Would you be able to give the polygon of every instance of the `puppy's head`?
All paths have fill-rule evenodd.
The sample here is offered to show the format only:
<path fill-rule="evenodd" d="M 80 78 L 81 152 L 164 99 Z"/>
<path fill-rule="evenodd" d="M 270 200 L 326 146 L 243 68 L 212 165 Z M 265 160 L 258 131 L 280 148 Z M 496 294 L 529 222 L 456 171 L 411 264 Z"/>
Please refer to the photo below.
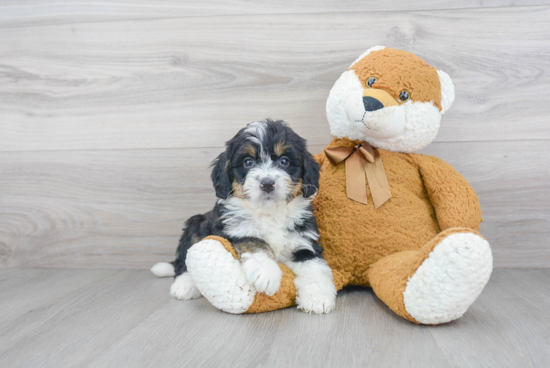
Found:
<path fill-rule="evenodd" d="M 226 151 L 219 155 L 213 164 L 212 179 L 218 199 L 226 199 L 230 196 L 240 197 L 258 204 L 288 201 L 297 196 L 310 197 L 317 191 L 319 179 L 319 166 L 307 150 L 305 140 L 299 136 L 282 121 L 267 120 L 262 122 L 254 122 L 239 131 L 236 136 L 226 143 Z"/>
<path fill-rule="evenodd" d="M 327 116 L 333 136 L 366 141 L 375 146 L 386 150 L 404 152 L 413 152 L 426 146 L 435 139 L 440 125 L 441 117 L 449 108 L 454 100 L 454 87 L 450 78 L 446 73 L 431 66 L 414 54 L 404 51 L 377 46 L 368 50 L 355 61 L 347 71 L 342 74 L 333 87 L 327 101 Z"/>

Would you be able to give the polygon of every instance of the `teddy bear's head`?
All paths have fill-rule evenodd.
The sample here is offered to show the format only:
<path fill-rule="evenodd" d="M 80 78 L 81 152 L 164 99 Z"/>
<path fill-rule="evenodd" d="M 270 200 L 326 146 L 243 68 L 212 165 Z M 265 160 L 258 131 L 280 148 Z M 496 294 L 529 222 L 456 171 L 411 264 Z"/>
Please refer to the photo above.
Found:
<path fill-rule="evenodd" d="M 336 82 L 330 92 L 327 102 L 327 116 L 333 137 L 367 141 L 376 147 L 392 151 L 410 153 L 425 147 L 435 139 L 440 125 L 441 116 L 448 110 L 454 100 L 454 88 L 451 78 L 445 73 L 431 66 L 417 56 L 405 51 L 376 46 L 363 53 Z"/>

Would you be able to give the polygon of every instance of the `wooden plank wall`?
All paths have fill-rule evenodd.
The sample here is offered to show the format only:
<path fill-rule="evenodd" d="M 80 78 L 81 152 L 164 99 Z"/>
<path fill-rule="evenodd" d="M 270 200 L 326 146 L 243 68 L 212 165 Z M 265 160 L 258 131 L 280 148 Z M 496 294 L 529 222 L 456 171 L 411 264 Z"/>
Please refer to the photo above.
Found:
<path fill-rule="evenodd" d="M 8 0 L 0 3 L 0 267 L 107 267 L 146 268 L 158 260 L 171 260 L 185 218 L 212 207 L 214 198 L 209 179 L 208 163 L 221 151 L 224 142 L 248 122 L 268 117 L 284 119 L 310 142 L 312 152 L 319 152 L 331 139 L 325 116 L 325 101 L 332 84 L 357 56 L 369 47 L 379 44 L 412 51 L 451 75 L 456 87 L 456 103 L 444 117 L 437 140 L 422 152 L 438 156 L 454 165 L 478 191 L 484 213 L 482 232 L 492 243 L 496 267 L 550 267 L 550 123 L 550 7 L 547 1 L 469 0 L 454 2 L 440 0 L 416 1 L 397 0 L 380 2 L 363 0 L 282 2 L 228 0 L 190 1 L 95 1 Z"/>

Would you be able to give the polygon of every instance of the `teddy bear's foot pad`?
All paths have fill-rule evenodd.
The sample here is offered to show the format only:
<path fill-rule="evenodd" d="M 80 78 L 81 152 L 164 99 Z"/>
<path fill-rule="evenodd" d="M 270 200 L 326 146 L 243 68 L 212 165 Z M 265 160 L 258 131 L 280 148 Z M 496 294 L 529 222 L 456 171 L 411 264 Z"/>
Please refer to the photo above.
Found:
<path fill-rule="evenodd" d="M 246 312 L 254 300 L 256 292 L 254 288 L 249 282 L 239 261 L 232 256 L 224 247 L 221 242 L 213 239 L 205 239 L 192 246 L 188 251 L 186 260 L 186 264 L 189 272 L 192 276 L 197 287 L 205 298 L 215 307 L 228 313 L 239 314 Z"/>
<path fill-rule="evenodd" d="M 403 294 L 405 307 L 408 313 L 417 321 L 424 324 L 439 324 L 454 320 L 462 316 L 479 295 L 489 279 L 492 269 L 492 255 L 488 242 L 478 235 L 471 233 L 456 233 L 450 235 L 434 248 L 409 280 Z"/>

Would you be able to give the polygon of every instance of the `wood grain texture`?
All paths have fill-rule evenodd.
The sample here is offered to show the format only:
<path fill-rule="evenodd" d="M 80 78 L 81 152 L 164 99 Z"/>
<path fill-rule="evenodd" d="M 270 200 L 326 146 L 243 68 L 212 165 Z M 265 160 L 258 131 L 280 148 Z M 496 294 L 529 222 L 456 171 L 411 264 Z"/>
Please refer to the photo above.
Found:
<path fill-rule="evenodd" d="M 10 152 L 0 154 L 0 265 L 16 267 L 99 267 L 148 268 L 158 261 L 171 261 L 184 220 L 193 215 L 210 210 L 215 200 L 211 182 L 209 164 L 220 152 L 219 148 L 198 149 L 86 151 Z M 439 157 L 451 163 L 472 185 L 480 197 L 484 220 L 481 231 L 491 243 L 496 267 L 550 267 L 548 240 L 550 233 L 550 169 L 546 162 L 549 144 L 545 141 L 520 142 L 483 142 L 433 143 L 425 152 Z M 310 146 L 311 152 L 320 152 L 323 146 Z"/>
<path fill-rule="evenodd" d="M 279 367 L 284 366 L 316 367 L 323 366 L 364 367 L 542 367 L 550 365 L 550 352 L 547 348 L 550 337 L 549 298 L 550 270 L 495 270 L 489 283 L 476 302 L 460 320 L 437 326 L 423 326 L 415 325 L 395 315 L 369 289 L 353 288 L 339 292 L 336 311 L 327 315 L 308 315 L 294 308 L 254 315 L 232 315 L 218 311 L 203 298 L 186 302 L 174 300 L 167 294 L 172 279 L 156 279 L 146 270 L 52 270 L 0 269 L 0 309 L 6 302 L 13 306 L 8 313 L 0 313 L 0 366 L 7 367 L 117 367 L 121 366 L 142 367 L 160 366 L 164 367 L 199 366 Z M 14 279 L 26 280 L 23 284 L 9 284 Z M 75 285 L 67 289 L 70 279 Z M 42 275 L 43 281 L 35 282 Z"/>
<path fill-rule="evenodd" d="M 0 267 L 83 267 L 146 268 L 158 260 L 171 260 L 185 218 L 210 209 L 214 200 L 207 167 L 229 137 L 248 122 L 268 117 L 283 118 L 319 152 L 331 139 L 325 116 L 325 100 L 335 80 L 363 50 L 378 43 L 411 51 L 452 75 L 457 91 L 456 103 L 444 117 L 438 138 L 424 152 L 441 157 L 456 167 L 471 183 L 480 197 L 485 220 L 481 231 L 492 244 L 496 267 L 549 267 L 550 205 L 550 172 L 544 158 L 550 156 L 549 104 L 543 103 L 550 84 L 550 6 L 539 0 L 394 1 L 381 2 L 352 0 L 334 1 L 279 2 L 230 0 L 210 0 L 202 2 L 116 0 L 111 2 L 48 0 L 4 1 L 0 5 Z"/>
<path fill-rule="evenodd" d="M 549 282 L 549 270 L 495 270 L 487 286 L 480 297 L 469 310 L 462 319 L 447 325 L 444 329 L 433 328 L 430 332 L 450 362 L 457 367 L 480 367 L 484 366 L 505 367 L 544 367 L 550 365 L 549 334 L 550 315 L 548 313 L 549 298 L 542 299 L 537 296 L 548 291 L 548 287 L 541 284 Z M 538 298 L 541 303 L 535 306 L 531 301 Z M 489 361 L 478 352 L 480 348 Z M 540 282 L 533 282 L 536 278 Z M 467 330 L 469 336 L 464 335 Z"/>
<path fill-rule="evenodd" d="M 531 6 L 427 11 L 314 13 L 304 14 L 244 15 L 114 21 L 0 29 L 0 112 L 1 120 L 0 151 L 209 147 L 219 147 L 245 123 L 267 117 L 283 118 L 313 144 L 324 144 L 330 137 L 325 115 L 325 101 L 332 84 L 357 56 L 370 46 L 380 44 L 412 51 L 453 77 L 458 92 L 455 104 L 444 118 L 437 142 L 550 139 L 550 131 L 547 127 L 550 106 L 540 101 L 548 91 L 550 62 L 550 6 Z"/>
<path fill-rule="evenodd" d="M 0 355 L 8 349 L 15 347 L 27 339 L 27 335 L 43 325 L 44 321 L 40 316 L 42 312 L 49 311 L 51 316 L 59 312 L 58 303 L 72 303 L 75 299 L 67 299 L 67 295 L 73 295 L 78 294 L 90 284 L 94 282 L 101 284 L 107 278 L 113 279 L 112 276 L 120 272 L 119 270 L 97 270 L 91 269 L 75 271 L 69 270 L 53 270 L 39 269 L 13 270 L 9 271 L 2 269 L 0 276 L 0 316 L 0 339 L 2 343 L 0 349 Z"/>
<path fill-rule="evenodd" d="M 23 290 L 17 288 L 3 298 L 19 304 L 20 310 L 15 317 L 9 315 L 2 318 L 2 330 L 9 338 L 3 339 L 0 350 L 0 362 L 18 362 L 19 366 L 35 367 L 42 366 L 85 366 L 89 360 L 111 345 L 144 318 L 166 302 L 166 298 L 154 297 L 158 286 L 148 281 L 150 277 L 147 272 L 138 273 L 127 271 L 103 271 L 98 279 L 97 270 L 90 276 L 91 271 L 67 271 L 54 277 L 63 280 L 46 280 L 41 284 L 27 283 Z M 84 284 L 77 288 L 67 288 L 63 284 L 75 284 Z M 48 296 L 37 301 L 35 295 Z M 15 363 L 6 363 L 1 366 L 11 366 Z M 19 356 L 24 351 L 24 357 Z"/>
<path fill-rule="evenodd" d="M 263 0 L 256 1 L 236 0 L 208 0 L 197 2 L 170 0 L 146 1 L 127 1 L 121 0 L 105 2 L 99 2 L 91 0 L 75 2 L 68 0 L 28 0 L 24 1 L 16 0 L 4 0 L 1 5 L 0 20 L 0 27 L 25 27 L 31 25 L 43 25 L 122 20 L 131 20 L 202 16 L 224 16 L 249 14 L 253 15 L 272 14 L 305 13 L 327 13 L 356 11 L 362 12 L 457 9 L 476 8 L 511 7 L 534 5 L 547 5 L 546 0 L 465 0 L 452 2 L 444 0 L 425 0 L 421 1 L 393 0 L 378 1 L 374 0 L 312 0 L 299 2 L 288 0 L 274 2 Z"/>
<path fill-rule="evenodd" d="M 550 234 L 550 167 L 545 162 L 550 153 L 549 141 L 512 141 L 508 142 L 451 143 L 432 144 L 421 152 L 436 156 L 450 163 L 468 180 L 480 199 L 483 220 L 480 232 L 491 242 L 495 267 L 550 267 L 550 249 L 548 242 Z"/>

